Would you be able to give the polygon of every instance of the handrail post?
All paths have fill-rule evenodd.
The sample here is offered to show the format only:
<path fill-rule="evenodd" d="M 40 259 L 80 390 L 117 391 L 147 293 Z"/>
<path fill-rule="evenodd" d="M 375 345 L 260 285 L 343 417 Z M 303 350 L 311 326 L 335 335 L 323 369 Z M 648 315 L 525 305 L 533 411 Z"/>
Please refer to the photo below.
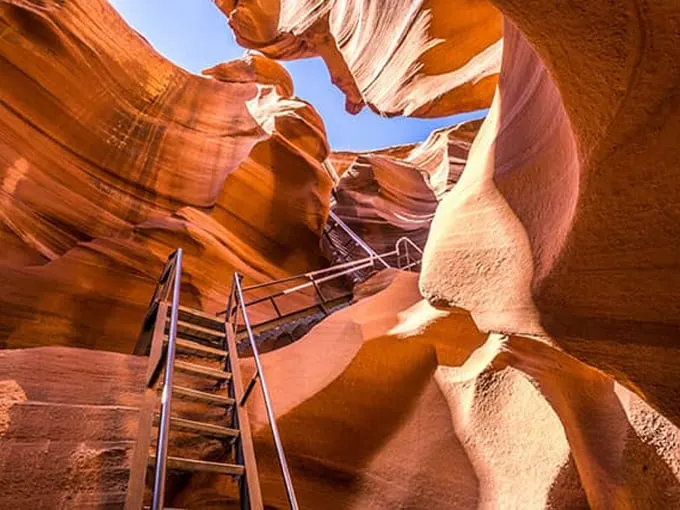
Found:
<path fill-rule="evenodd" d="M 270 300 L 277 316 L 277 318 L 280 318 L 282 315 L 279 308 L 275 301 L 274 296 L 270 296 L 269 300 Z"/>
<path fill-rule="evenodd" d="M 320 301 L 320 303 L 319 304 L 325 316 L 326 316 L 330 315 L 325 305 L 326 301 L 324 296 L 323 295 L 317 282 L 313 277 L 310 277 L 310 280 L 314 288 L 316 294 Z"/>
<path fill-rule="evenodd" d="M 164 510 L 165 487 L 171 407 L 176 341 L 182 265 L 182 248 L 176 250 L 174 278 L 172 290 L 172 305 L 166 357 L 166 363 L 161 401 L 161 406 L 158 433 L 152 502 L 152 510 Z"/>
<path fill-rule="evenodd" d="M 280 437 L 272 404 L 257 347 L 245 306 L 242 291 L 241 280 L 243 275 L 237 274 L 234 280 L 234 285 L 236 289 L 236 296 L 237 304 L 241 307 L 242 317 L 245 325 L 252 351 L 256 367 L 256 373 L 258 374 L 266 411 L 270 426 L 277 456 L 280 464 L 289 503 L 292 510 L 299 510 L 294 490 L 290 473 Z"/>

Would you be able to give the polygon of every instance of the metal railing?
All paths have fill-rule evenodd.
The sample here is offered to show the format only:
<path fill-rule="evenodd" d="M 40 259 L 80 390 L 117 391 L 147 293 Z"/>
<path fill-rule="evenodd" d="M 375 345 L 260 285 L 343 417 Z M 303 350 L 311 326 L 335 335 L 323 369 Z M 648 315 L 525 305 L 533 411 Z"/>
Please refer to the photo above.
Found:
<path fill-rule="evenodd" d="M 288 499 L 291 509 L 298 510 L 298 505 L 293 487 L 292 480 L 279 433 L 274 412 L 256 342 L 255 342 L 246 307 L 241 282 L 243 275 L 235 272 L 227 306 L 229 312 L 225 318 L 226 326 L 236 333 L 238 326 L 238 316 L 240 311 L 254 359 L 256 368 L 256 372 L 252 377 L 241 399 L 236 405 L 244 406 L 258 380 L 262 391 L 266 412 L 283 478 Z"/>
<path fill-rule="evenodd" d="M 178 249 L 169 256 L 154 292 L 135 353 L 148 355 L 152 357 L 147 377 L 147 384 L 149 388 L 155 384 L 162 369 L 164 368 L 164 374 L 158 430 L 151 505 L 151 510 L 163 510 L 164 504 L 171 408 L 175 358 L 182 264 L 182 249 Z M 165 314 L 169 311 L 169 324 L 167 344 L 163 347 L 163 332 L 166 316 L 159 319 L 158 314 Z M 170 306 L 165 305 L 170 299 Z"/>
<path fill-rule="evenodd" d="M 249 307 L 266 301 L 270 302 L 278 317 L 282 317 L 280 309 L 275 300 L 277 298 L 312 287 L 313 287 L 322 304 L 328 301 L 319 288 L 320 284 L 336 279 L 356 271 L 374 267 L 377 261 L 388 267 L 392 267 L 384 261 L 394 256 L 396 260 L 396 267 L 403 270 L 411 270 L 422 262 L 419 258 L 411 257 L 411 251 L 418 255 L 422 255 L 422 250 L 407 237 L 402 237 L 396 242 L 394 250 L 380 254 L 375 253 L 364 258 L 332 266 L 327 268 L 248 286 L 242 287 L 244 293 L 251 291 L 270 287 L 301 280 L 306 282 L 246 302 L 244 306 Z M 218 316 L 226 314 L 227 309 L 217 312 Z M 400 262 L 405 259 L 405 264 Z"/>
<path fill-rule="evenodd" d="M 422 255 L 422 250 L 409 239 L 404 237 L 398 240 L 393 251 L 380 254 L 373 252 L 367 257 L 327 268 L 264 283 L 242 287 L 243 275 L 235 272 L 226 310 L 217 314 L 226 314 L 225 325 L 235 334 L 240 331 L 245 332 L 255 363 L 256 371 L 236 405 L 243 407 L 259 380 L 269 422 L 291 509 L 299 510 L 290 473 L 281 441 L 255 338 L 247 310 L 249 306 L 267 301 L 271 303 L 279 319 L 285 319 L 274 299 L 285 296 L 311 287 L 320 301 L 317 305 L 328 316 L 327 305 L 352 294 L 329 299 L 320 289 L 321 284 L 354 272 L 374 267 L 378 263 L 386 267 L 391 267 L 385 260 L 395 256 L 398 268 L 409 270 L 421 263 L 410 255 Z M 178 249 L 169 256 L 153 295 L 135 353 L 151 356 L 147 378 L 147 386 L 152 388 L 164 368 L 164 373 L 158 429 L 151 504 L 151 510 L 163 510 L 164 506 L 174 371 L 175 364 L 182 267 L 182 249 Z M 244 298 L 244 292 L 304 280 L 304 281 L 278 292 L 246 302 Z M 166 345 L 163 340 L 166 318 L 170 318 Z M 239 331 L 239 312 L 244 323 Z M 239 363 L 237 357 L 229 362 Z"/>
<path fill-rule="evenodd" d="M 397 267 L 404 270 L 409 270 L 421 264 L 423 252 L 412 240 L 407 237 L 400 237 L 395 244 L 395 250 L 397 254 Z M 410 250 L 414 250 L 417 254 L 418 258 L 411 262 Z M 402 255 L 406 260 L 406 264 L 402 266 L 401 261 Z"/>
<path fill-rule="evenodd" d="M 357 245 L 370 256 L 374 257 L 381 262 L 384 267 L 387 268 L 391 267 L 382 257 L 382 255 L 378 255 L 367 243 L 350 228 L 331 210 L 329 212 L 329 219 L 342 229 L 347 236 Z"/>

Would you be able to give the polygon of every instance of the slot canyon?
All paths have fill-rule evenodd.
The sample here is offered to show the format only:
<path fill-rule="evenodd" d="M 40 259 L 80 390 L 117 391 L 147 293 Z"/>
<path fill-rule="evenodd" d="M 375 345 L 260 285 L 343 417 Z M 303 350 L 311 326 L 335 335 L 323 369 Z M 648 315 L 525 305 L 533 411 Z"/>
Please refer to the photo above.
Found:
<path fill-rule="evenodd" d="M 680 3 L 676 0 L 206 0 L 244 54 L 193 74 L 156 50 L 107 0 L 0 0 L 0 509 L 167 509 L 442 510 L 680 509 Z M 483 117 L 438 128 L 418 141 L 365 150 L 333 147 L 330 123 L 311 101 L 298 97 L 289 64 L 308 59 L 324 62 L 323 86 L 341 93 L 347 114 L 434 120 L 485 110 Z"/>

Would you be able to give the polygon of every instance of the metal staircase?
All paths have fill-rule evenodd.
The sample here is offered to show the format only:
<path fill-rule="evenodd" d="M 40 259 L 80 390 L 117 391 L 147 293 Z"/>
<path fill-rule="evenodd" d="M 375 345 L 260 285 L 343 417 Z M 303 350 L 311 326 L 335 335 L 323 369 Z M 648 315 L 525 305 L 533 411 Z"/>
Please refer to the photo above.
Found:
<path fill-rule="evenodd" d="M 257 307 L 261 318 L 252 327 L 256 343 L 261 345 L 273 336 L 292 332 L 295 328 L 303 326 L 304 333 L 313 325 L 337 310 L 350 304 L 353 298 L 352 292 L 346 292 L 338 295 L 336 286 L 324 291 L 323 287 L 343 279 L 349 279 L 351 286 L 363 282 L 378 271 L 387 268 L 395 268 L 408 271 L 417 271 L 421 262 L 422 250 L 408 238 L 402 237 L 396 242 L 393 250 L 380 254 L 375 252 L 331 211 L 326 233 L 341 232 L 345 237 L 339 247 L 343 247 L 345 255 L 342 263 L 324 269 L 267 282 L 243 287 L 243 294 L 249 296 L 259 293 L 261 295 L 247 299 L 245 306 L 250 311 Z M 291 311 L 283 312 L 281 302 L 290 299 L 291 295 L 307 291 L 312 293 L 314 299 L 312 303 Z M 245 338 L 245 328 L 241 326 L 236 331 L 238 343 Z M 247 349 L 240 349 L 241 354 L 248 354 Z M 224 315 L 227 310 L 221 310 L 217 315 Z"/>
<path fill-rule="evenodd" d="M 298 506 L 259 355 L 258 345 L 267 337 L 295 325 L 314 323 L 351 302 L 353 294 L 324 291 L 322 286 L 352 275 L 363 279 L 377 270 L 391 266 L 388 261 L 401 269 L 414 270 L 420 261 L 413 257 L 423 252 L 407 238 L 401 238 L 391 252 L 379 254 L 362 247 L 369 255 L 324 269 L 269 282 L 242 287 L 242 275 L 235 272 L 226 309 L 219 313 L 224 319 L 179 304 L 182 267 L 182 250 L 178 249 L 169 258 L 158 283 L 145 318 L 135 354 L 148 356 L 147 390 L 138 439 L 132 464 L 126 509 L 135 510 L 142 508 L 161 510 L 165 508 L 167 478 L 170 473 L 207 472 L 226 476 L 233 480 L 233 499 L 244 510 L 264 510 L 251 432 L 245 404 L 259 381 L 290 508 L 297 510 Z M 219 444 L 217 460 L 190 457 L 182 444 L 196 444 L 196 440 Z M 240 372 L 239 355 L 244 351 L 254 358 L 256 372 L 244 388 Z M 282 300 L 304 295 L 313 302 L 289 311 L 284 310 Z M 253 308 L 263 304 L 270 307 L 270 316 L 262 315 L 259 323 L 251 324 L 249 315 Z M 155 410 L 158 392 L 160 392 L 160 410 Z M 253 293 L 261 294 L 247 301 L 244 296 Z"/>
<path fill-rule="evenodd" d="M 143 411 L 142 423 L 131 474 L 126 509 L 149 508 L 155 510 L 165 509 L 167 472 L 207 472 L 231 477 L 236 483 L 233 496 L 242 509 L 262 510 L 263 506 L 251 433 L 244 404 L 255 385 L 252 381 L 247 390 L 243 389 L 234 332 L 239 309 L 245 314 L 239 276 L 235 275 L 229 301 L 236 304 L 226 321 L 197 310 L 180 305 L 182 250 L 178 249 L 170 257 L 154 293 L 135 352 L 150 357 L 147 384 L 153 396 Z M 222 443 L 221 461 L 210 461 L 174 453 L 172 436 L 191 435 Z M 260 382 L 292 510 L 298 508 L 260 363 L 257 348 L 253 343 L 253 353 L 257 368 L 255 380 Z M 207 417 L 197 420 L 181 416 L 181 408 L 175 400 L 191 402 L 193 414 Z M 160 386 L 160 412 L 154 412 L 155 386 Z M 150 491 L 145 489 L 147 469 L 152 470 L 153 476 Z M 247 315 L 242 315 L 246 329 L 250 328 Z M 215 407 L 223 412 L 215 414 Z"/>

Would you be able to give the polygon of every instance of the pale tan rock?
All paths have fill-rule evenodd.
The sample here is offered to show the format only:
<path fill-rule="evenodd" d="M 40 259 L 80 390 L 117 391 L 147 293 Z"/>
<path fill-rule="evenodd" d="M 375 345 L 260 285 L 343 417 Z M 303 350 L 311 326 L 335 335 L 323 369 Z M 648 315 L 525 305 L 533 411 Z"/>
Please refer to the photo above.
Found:
<path fill-rule="evenodd" d="M 502 48 L 499 13 L 485 0 L 411 2 L 407 0 L 355 0 L 338 2 L 283 0 L 247 1 L 214 0 L 218 7 L 227 15 L 238 42 L 245 47 L 255 49 L 275 59 L 293 59 L 321 56 L 329 68 L 332 82 L 346 94 L 346 109 L 355 114 L 365 105 L 385 115 L 441 116 L 487 107 L 493 94 Z"/>

